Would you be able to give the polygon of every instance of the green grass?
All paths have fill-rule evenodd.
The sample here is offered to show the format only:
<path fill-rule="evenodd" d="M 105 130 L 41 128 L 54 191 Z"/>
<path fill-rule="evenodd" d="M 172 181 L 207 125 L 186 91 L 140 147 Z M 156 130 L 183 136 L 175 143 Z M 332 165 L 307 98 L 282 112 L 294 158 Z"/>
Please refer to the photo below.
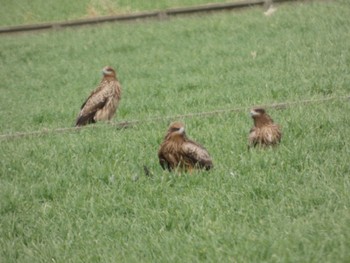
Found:
<path fill-rule="evenodd" d="M 200 5 L 208 3 L 208 0 L 154 0 L 150 1 L 138 0 L 84 0 L 74 1 L 66 0 L 56 1 L 34 0 L 30 1 L 10 0 L 3 0 L 1 4 L 0 15 L 0 26 L 4 26 L 26 24 L 74 19 L 84 18 L 105 15 L 113 15 L 154 10 L 160 10 L 170 8 L 188 6 Z M 210 3 L 219 3 L 239 1 L 240 0 L 211 0 Z"/>
<path fill-rule="evenodd" d="M 248 111 L 228 112 L 209 117 L 181 118 L 186 123 L 188 135 L 206 146 L 213 158 L 215 168 L 211 171 L 179 176 L 162 171 L 157 161 L 157 151 L 169 121 L 152 121 L 121 130 L 104 123 L 79 131 L 0 141 L 0 262 L 271 262 L 348 262 L 350 258 L 350 200 L 349 115 L 350 105 L 348 100 L 333 100 L 328 102 L 294 106 L 281 110 L 269 109 L 269 113 L 283 128 L 283 143 L 274 150 L 247 152 L 247 134 L 252 124 Z M 244 12 L 172 19 L 164 22 L 150 21 L 143 23 L 111 24 L 95 27 L 1 37 L 0 42 L 0 93 L 0 134 L 24 131 L 34 131 L 72 126 L 82 102 L 99 81 L 102 67 L 109 64 L 116 68 L 123 87 L 123 96 L 116 120 L 145 120 L 149 118 L 233 108 L 247 108 L 252 105 L 308 99 L 350 96 L 349 5 L 344 1 L 281 5 L 272 17 L 264 17 L 260 8 Z M 147 165 L 154 174 L 152 178 L 144 177 L 142 165 Z M 256 52 L 255 60 L 250 52 Z"/>

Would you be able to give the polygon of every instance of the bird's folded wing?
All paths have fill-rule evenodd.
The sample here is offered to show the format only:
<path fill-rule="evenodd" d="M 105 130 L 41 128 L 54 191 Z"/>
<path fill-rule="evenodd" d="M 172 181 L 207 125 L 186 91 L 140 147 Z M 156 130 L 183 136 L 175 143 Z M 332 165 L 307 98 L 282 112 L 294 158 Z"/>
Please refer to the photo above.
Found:
<path fill-rule="evenodd" d="M 109 83 L 109 84 L 103 87 L 104 88 L 99 87 L 93 92 L 91 94 L 88 98 L 83 104 L 81 108 L 81 114 L 88 114 L 92 112 L 95 112 L 100 109 L 103 108 L 110 96 L 112 95 L 114 83 Z"/>
<path fill-rule="evenodd" d="M 182 148 L 186 156 L 194 163 L 198 163 L 202 165 L 206 165 L 211 163 L 212 162 L 210 157 L 209 154 L 205 148 L 194 142 L 191 141 L 184 143 Z"/>

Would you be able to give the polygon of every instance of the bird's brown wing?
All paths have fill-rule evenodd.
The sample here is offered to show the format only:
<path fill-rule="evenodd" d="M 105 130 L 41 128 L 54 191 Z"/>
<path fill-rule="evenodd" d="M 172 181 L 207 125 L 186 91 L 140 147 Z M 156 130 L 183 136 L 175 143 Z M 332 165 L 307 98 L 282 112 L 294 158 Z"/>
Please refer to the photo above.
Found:
<path fill-rule="evenodd" d="M 273 144 L 276 144 L 281 142 L 282 135 L 281 128 L 279 125 L 276 124 L 272 125 L 271 130 L 271 131 L 273 139 Z"/>
<path fill-rule="evenodd" d="M 170 171 L 171 170 L 171 166 L 169 162 L 166 158 L 163 152 L 161 151 L 160 150 L 158 154 L 159 160 L 159 162 L 161 166 L 164 169 L 162 170 L 166 170 L 166 169 Z"/>
<path fill-rule="evenodd" d="M 276 145 L 277 144 L 281 141 L 281 138 L 282 134 L 279 126 L 274 124 L 270 124 L 272 125 L 267 125 L 261 128 L 255 128 L 255 127 L 251 129 L 248 139 L 249 141 L 249 146 L 247 147 L 256 147 L 257 145 L 264 146 Z"/>
<path fill-rule="evenodd" d="M 189 160 L 193 165 L 198 166 L 200 167 L 198 168 L 204 168 L 208 170 L 213 167 L 212 159 L 211 158 L 207 150 L 202 146 L 193 141 L 189 140 L 184 143 L 182 147 L 182 150 L 185 156 L 185 159 Z"/>
<path fill-rule="evenodd" d="M 76 126 L 86 125 L 86 124 L 95 122 L 94 119 L 96 112 L 104 107 L 109 97 L 113 95 L 113 91 L 115 83 L 116 82 L 111 82 L 107 83 L 105 82 L 101 82 L 101 83 L 97 89 L 90 94 L 90 95 L 82 105 L 81 110 L 78 117 L 76 121 Z"/>
<path fill-rule="evenodd" d="M 158 152 L 159 162 L 160 164 L 163 169 L 166 170 L 166 169 L 170 171 L 176 167 L 177 165 L 177 159 L 169 148 L 172 145 L 170 145 L 166 142 L 161 145 L 161 147 Z"/>

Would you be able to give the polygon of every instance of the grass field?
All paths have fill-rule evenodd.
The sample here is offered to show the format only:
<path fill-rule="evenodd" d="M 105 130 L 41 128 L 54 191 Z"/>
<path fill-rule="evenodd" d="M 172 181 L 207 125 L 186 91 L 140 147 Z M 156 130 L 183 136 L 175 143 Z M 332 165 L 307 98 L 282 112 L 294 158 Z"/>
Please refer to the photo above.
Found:
<path fill-rule="evenodd" d="M 41 131 L 73 126 L 81 104 L 101 78 L 100 71 L 107 64 L 116 68 L 123 88 L 123 96 L 115 121 L 144 120 L 140 125 L 124 129 L 103 123 L 76 132 L 50 133 L 40 136 L 0 140 L 0 262 L 350 262 L 350 183 L 349 100 L 336 99 L 321 103 L 298 104 L 282 109 L 269 109 L 269 113 L 283 128 L 282 144 L 273 150 L 247 152 L 247 134 L 252 124 L 248 111 L 249 106 L 308 99 L 341 98 L 350 94 L 350 22 L 348 1 L 280 5 L 273 16 L 265 17 L 259 8 L 237 13 L 226 13 L 138 23 L 108 24 L 102 26 L 0 37 L 0 93 L 0 134 Z M 212 171 L 178 175 L 162 172 L 157 159 L 157 150 L 171 118 L 158 121 L 145 121 L 152 118 L 237 108 L 246 109 L 209 116 L 183 117 L 189 136 L 203 144 L 212 155 L 215 167 Z M 151 179 L 143 174 L 143 164 L 153 172 Z"/>
<path fill-rule="evenodd" d="M 0 15 L 0 26 L 4 26 L 45 22 L 84 18 L 105 15 L 110 15 L 123 14 L 132 12 L 147 11 L 158 9 L 162 9 L 187 6 L 199 5 L 208 3 L 208 0 L 154 0 L 150 1 L 138 0 L 84 0 L 75 1 L 65 0 L 56 1 L 34 0 L 30 1 L 10 0 L 3 0 L 1 4 Z M 240 0 L 211 0 L 210 3 L 219 3 L 239 1 Z"/>

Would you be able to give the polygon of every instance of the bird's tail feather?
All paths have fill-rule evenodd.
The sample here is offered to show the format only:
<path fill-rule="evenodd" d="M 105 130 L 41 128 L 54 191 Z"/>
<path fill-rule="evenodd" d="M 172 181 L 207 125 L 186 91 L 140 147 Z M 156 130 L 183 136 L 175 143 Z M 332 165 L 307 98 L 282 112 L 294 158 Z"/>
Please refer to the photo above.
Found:
<path fill-rule="evenodd" d="M 96 112 L 92 112 L 92 113 L 86 115 L 80 116 L 77 118 L 75 126 L 83 126 L 91 123 L 95 123 L 94 116 Z"/>

